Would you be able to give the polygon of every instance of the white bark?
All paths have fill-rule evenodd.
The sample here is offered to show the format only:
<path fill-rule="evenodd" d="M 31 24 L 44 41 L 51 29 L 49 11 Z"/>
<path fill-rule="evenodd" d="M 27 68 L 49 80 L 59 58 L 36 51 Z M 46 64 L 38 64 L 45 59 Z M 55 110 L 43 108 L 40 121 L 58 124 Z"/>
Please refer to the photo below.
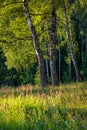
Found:
<path fill-rule="evenodd" d="M 60 37 L 58 33 L 58 45 L 59 57 L 58 55 L 59 59 L 59 84 L 61 81 L 61 56 L 60 43 Z"/>

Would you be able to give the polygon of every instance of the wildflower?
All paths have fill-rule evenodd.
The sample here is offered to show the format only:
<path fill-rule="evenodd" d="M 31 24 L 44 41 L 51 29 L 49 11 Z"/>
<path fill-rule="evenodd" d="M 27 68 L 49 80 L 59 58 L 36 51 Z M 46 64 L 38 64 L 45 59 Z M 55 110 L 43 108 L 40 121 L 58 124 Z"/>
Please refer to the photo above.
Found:
<path fill-rule="evenodd" d="M 19 90 L 20 89 L 16 88 L 16 92 L 19 92 Z"/>
<path fill-rule="evenodd" d="M 21 87 L 21 90 L 25 91 L 25 86 L 23 84 Z"/>
<path fill-rule="evenodd" d="M 14 98 L 14 93 L 11 93 L 10 97 L 13 98 Z"/>
<path fill-rule="evenodd" d="M 32 92 L 32 88 L 33 88 L 31 84 L 30 83 L 30 87 L 29 87 L 31 94 Z"/>
<path fill-rule="evenodd" d="M 52 88 L 50 88 L 50 95 L 52 98 Z"/>
<path fill-rule="evenodd" d="M 22 92 L 21 91 L 20 96 L 23 97 L 24 93 Z"/>
<path fill-rule="evenodd" d="M 26 95 L 28 95 L 28 91 L 29 91 L 27 87 L 26 89 Z"/>
<path fill-rule="evenodd" d="M 60 90 L 56 90 L 56 96 L 61 95 L 61 91 Z"/>
<path fill-rule="evenodd" d="M 6 94 L 2 94 L 4 95 L 1 97 L 5 99 L 6 98 Z"/>
<path fill-rule="evenodd" d="M 45 94 L 46 93 L 42 92 L 41 97 L 43 100 L 45 98 Z"/>

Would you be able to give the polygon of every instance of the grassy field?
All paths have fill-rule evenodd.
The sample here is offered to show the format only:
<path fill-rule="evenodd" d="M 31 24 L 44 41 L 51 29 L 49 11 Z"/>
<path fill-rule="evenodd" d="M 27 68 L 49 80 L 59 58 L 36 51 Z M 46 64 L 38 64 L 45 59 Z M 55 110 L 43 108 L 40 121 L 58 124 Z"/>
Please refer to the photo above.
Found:
<path fill-rule="evenodd" d="M 87 82 L 84 82 L 84 83 L 74 84 L 62 85 L 58 87 L 48 87 L 43 89 L 39 87 L 30 85 L 24 86 L 22 84 L 22 86 L 18 88 L 14 88 L 6 87 L 0 89 L 0 130 L 87 130 Z"/>

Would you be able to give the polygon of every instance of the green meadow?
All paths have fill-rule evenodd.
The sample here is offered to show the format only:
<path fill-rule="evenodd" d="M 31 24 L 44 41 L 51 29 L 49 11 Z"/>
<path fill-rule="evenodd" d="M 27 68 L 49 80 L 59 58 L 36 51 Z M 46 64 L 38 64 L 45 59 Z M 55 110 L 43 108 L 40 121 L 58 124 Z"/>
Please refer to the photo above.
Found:
<path fill-rule="evenodd" d="M 50 87 L 42 88 L 35 86 L 30 85 L 22 86 L 15 88 L 9 87 L 5 87 L 0 89 L 0 130 L 87 130 L 87 82 L 83 82 L 85 83 L 76 83 L 65 85 L 61 85 L 58 87 Z"/>

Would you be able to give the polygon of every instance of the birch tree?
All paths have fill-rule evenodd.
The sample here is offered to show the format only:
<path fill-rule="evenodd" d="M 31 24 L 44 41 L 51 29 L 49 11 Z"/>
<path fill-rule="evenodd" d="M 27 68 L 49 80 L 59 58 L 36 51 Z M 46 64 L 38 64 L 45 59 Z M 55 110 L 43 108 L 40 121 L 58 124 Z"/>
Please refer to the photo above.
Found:
<path fill-rule="evenodd" d="M 41 51 L 39 46 L 39 42 L 38 37 L 36 33 L 35 26 L 34 28 L 33 23 L 31 19 L 30 12 L 29 14 L 28 1 L 26 0 L 23 1 L 24 5 L 25 13 L 28 25 L 31 32 L 32 33 L 33 41 L 35 49 L 38 59 L 39 66 L 40 76 L 41 84 L 43 87 L 46 86 L 46 76 L 45 63 L 42 52 Z"/>
<path fill-rule="evenodd" d="M 50 40 L 50 64 L 51 74 L 52 86 L 57 86 L 58 84 L 58 79 L 56 67 L 56 53 L 55 42 L 56 28 L 56 12 L 55 7 L 52 1 L 52 8 L 50 22 L 49 34 Z"/>
<path fill-rule="evenodd" d="M 63 7 L 64 11 L 63 9 L 64 13 L 65 20 L 66 26 L 66 30 L 68 38 L 69 45 L 70 49 L 70 52 L 73 63 L 75 70 L 77 81 L 77 82 L 81 82 L 82 81 L 82 77 L 80 71 L 79 71 L 77 63 L 76 58 L 74 53 L 73 42 L 72 36 L 70 28 L 69 20 L 67 12 L 66 1 L 67 0 L 63 0 Z"/>

